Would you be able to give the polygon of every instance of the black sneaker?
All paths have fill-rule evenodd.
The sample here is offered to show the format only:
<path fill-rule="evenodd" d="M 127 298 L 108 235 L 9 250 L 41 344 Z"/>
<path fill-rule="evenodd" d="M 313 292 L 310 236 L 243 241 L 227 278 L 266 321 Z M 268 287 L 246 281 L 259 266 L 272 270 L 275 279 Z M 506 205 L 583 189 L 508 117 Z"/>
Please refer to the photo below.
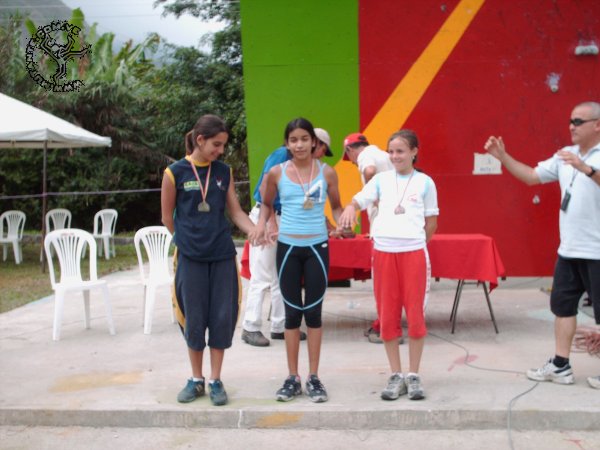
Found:
<path fill-rule="evenodd" d="M 227 404 L 228 400 L 227 394 L 221 381 L 222 380 L 215 380 L 211 383 L 209 383 L 209 393 L 210 399 L 213 405 L 217 406 L 221 406 Z"/>
<path fill-rule="evenodd" d="M 198 381 L 194 381 L 190 378 L 187 382 L 186 386 L 180 391 L 177 397 L 178 402 L 183 403 L 188 403 L 192 401 L 205 394 L 205 383 L 204 378 Z"/>
<path fill-rule="evenodd" d="M 313 374 L 309 376 L 305 386 L 306 390 L 306 394 L 308 395 L 310 400 L 314 402 L 324 402 L 328 400 L 327 393 L 323 385 L 317 376 Z"/>
<path fill-rule="evenodd" d="M 284 382 L 283 387 L 279 389 L 276 393 L 276 399 L 279 401 L 291 401 L 294 397 L 302 394 L 302 390 L 299 376 L 290 375 Z"/>
<path fill-rule="evenodd" d="M 271 339 L 276 340 L 283 340 L 285 339 L 284 332 L 276 333 L 278 332 L 271 332 L 270 335 Z M 301 341 L 305 341 L 307 339 L 307 335 L 305 332 L 301 331 L 300 334 L 300 339 Z"/>

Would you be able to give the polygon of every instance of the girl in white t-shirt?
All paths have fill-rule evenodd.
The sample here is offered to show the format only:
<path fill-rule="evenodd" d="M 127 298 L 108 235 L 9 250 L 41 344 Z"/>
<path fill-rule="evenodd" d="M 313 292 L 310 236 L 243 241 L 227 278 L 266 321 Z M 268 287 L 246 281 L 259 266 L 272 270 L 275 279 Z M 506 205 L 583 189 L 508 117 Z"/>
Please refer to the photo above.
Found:
<path fill-rule="evenodd" d="M 406 393 L 411 400 L 424 399 L 424 391 L 420 383 L 419 367 L 427 331 L 424 318 L 424 309 L 429 278 L 429 263 L 426 246 L 437 228 L 437 217 L 439 213 L 436 188 L 432 179 L 414 167 L 419 149 L 417 134 L 410 130 L 400 130 L 389 137 L 387 150 L 395 169 L 376 174 L 353 199 L 345 209 L 338 223 L 341 229 L 355 226 L 356 210 L 363 210 L 375 202 L 379 202 L 379 212 L 371 225 L 371 236 L 374 242 L 373 265 L 374 292 L 381 326 L 381 335 L 392 373 L 380 397 L 385 400 L 394 400 Z M 401 369 L 399 340 L 402 336 L 401 322 L 403 310 L 406 314 L 409 340 L 409 372 L 405 377 Z"/>

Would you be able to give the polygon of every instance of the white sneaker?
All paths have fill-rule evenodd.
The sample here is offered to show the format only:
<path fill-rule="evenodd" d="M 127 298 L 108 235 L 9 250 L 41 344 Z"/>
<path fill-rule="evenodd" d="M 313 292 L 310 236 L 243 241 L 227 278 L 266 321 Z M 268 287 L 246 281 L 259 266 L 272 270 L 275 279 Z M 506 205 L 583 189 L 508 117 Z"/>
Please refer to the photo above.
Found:
<path fill-rule="evenodd" d="M 403 395 L 407 393 L 407 388 L 404 376 L 400 373 L 394 373 L 388 380 L 388 384 L 381 394 L 381 398 L 384 400 L 395 400 L 399 398 L 399 396 Z"/>
<path fill-rule="evenodd" d="M 596 389 L 600 389 L 600 375 L 598 376 L 592 377 L 588 377 L 587 380 L 588 382 L 591 387 Z"/>
<path fill-rule="evenodd" d="M 408 393 L 408 398 L 411 400 L 420 400 L 425 398 L 425 394 L 420 381 L 420 377 L 416 374 L 407 374 L 406 381 Z"/>
<path fill-rule="evenodd" d="M 560 369 L 554 365 L 551 358 L 547 361 L 545 365 L 538 369 L 529 369 L 526 374 L 529 379 L 536 381 L 551 381 L 560 384 L 574 384 L 574 378 L 571 366 L 568 364 Z"/>

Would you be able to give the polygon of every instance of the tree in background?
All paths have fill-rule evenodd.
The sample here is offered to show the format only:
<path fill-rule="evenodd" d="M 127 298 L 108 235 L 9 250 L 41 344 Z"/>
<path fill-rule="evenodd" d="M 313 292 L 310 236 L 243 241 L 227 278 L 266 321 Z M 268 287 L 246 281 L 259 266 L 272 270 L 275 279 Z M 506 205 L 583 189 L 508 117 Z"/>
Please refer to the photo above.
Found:
<path fill-rule="evenodd" d="M 176 0 L 168 2 L 168 0 L 156 0 L 155 5 L 163 5 L 165 14 L 173 14 L 178 17 L 184 14 L 190 14 L 202 20 L 216 20 L 224 24 L 224 29 L 212 34 L 212 48 L 210 54 L 204 57 L 203 71 L 195 73 L 197 86 L 201 86 L 206 96 L 203 102 L 199 103 L 186 131 L 192 128 L 194 122 L 201 114 L 209 112 L 219 115 L 224 119 L 230 128 L 231 134 L 223 160 L 233 168 L 235 180 L 248 180 L 248 153 L 246 137 L 246 120 L 244 102 L 241 38 L 241 25 L 239 3 L 225 0 L 215 0 L 208 2 L 200 0 Z M 250 205 L 249 183 L 238 184 L 238 193 L 242 207 L 249 209 Z"/>
<path fill-rule="evenodd" d="M 205 113 L 219 114 L 226 120 L 232 131 L 224 160 L 233 167 L 236 180 L 248 180 L 247 154 L 242 81 L 238 11 L 236 19 L 214 37 L 213 51 L 209 56 L 196 49 L 179 47 L 166 44 L 160 47 L 162 58 L 158 60 L 160 39 L 157 35 L 151 35 L 141 44 L 126 43 L 116 54 L 113 50 L 113 33 L 97 36 L 95 26 L 80 34 L 85 44 L 92 44 L 92 56 L 69 65 L 70 77 L 84 80 L 85 85 L 79 92 L 53 93 L 42 90 L 27 74 L 21 62 L 25 52 L 19 48 L 19 25 L 0 31 L 0 48 L 6 57 L 0 73 L 0 90 L 81 126 L 97 134 L 112 137 L 113 146 L 109 149 L 84 149 L 48 150 L 48 191 L 78 192 L 138 189 L 160 187 L 162 173 L 169 160 L 178 159 L 184 154 L 183 135 L 190 130 L 198 117 Z M 158 223 L 160 216 L 159 193 L 97 196 L 50 197 L 50 207 L 66 207 L 74 213 L 73 226 L 90 228 L 94 213 L 102 207 L 113 207 L 120 211 L 118 229 L 131 230 Z M 38 194 L 41 186 L 41 152 L 30 150 L 15 150 L 0 153 L 0 195 Z M 2 201 L 0 209 L 21 209 L 28 212 L 28 227 L 38 228 L 41 212 L 41 203 L 38 199 Z M 248 184 L 241 184 L 242 204 L 249 206 Z M 74 9 L 71 23 L 83 25 L 83 12 Z M 222 16 L 210 16 L 225 19 L 226 8 L 221 11 Z M 30 22 L 29 31 L 35 31 L 35 24 Z"/>

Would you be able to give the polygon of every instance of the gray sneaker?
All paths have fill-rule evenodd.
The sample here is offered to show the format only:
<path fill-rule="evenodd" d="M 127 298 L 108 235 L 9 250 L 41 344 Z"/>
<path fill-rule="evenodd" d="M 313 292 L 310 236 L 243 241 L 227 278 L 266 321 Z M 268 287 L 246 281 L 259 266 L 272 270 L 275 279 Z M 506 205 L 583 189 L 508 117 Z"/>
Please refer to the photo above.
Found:
<path fill-rule="evenodd" d="M 592 388 L 599 389 L 600 389 L 600 376 L 597 376 L 593 377 L 588 377 L 587 380 L 589 384 Z"/>
<path fill-rule="evenodd" d="M 411 400 L 420 400 L 425 398 L 424 391 L 421 384 L 420 377 L 415 374 L 411 374 L 406 377 L 406 381 L 408 394 L 408 398 Z"/>
<path fill-rule="evenodd" d="M 407 388 L 404 376 L 399 373 L 395 373 L 388 379 L 388 383 L 386 387 L 381 393 L 381 398 L 384 400 L 395 400 L 399 398 L 399 396 L 407 394 Z"/>
<path fill-rule="evenodd" d="M 529 369 L 526 374 L 529 379 L 536 381 L 551 381 L 560 384 L 574 384 L 574 378 L 570 363 L 560 369 L 554 365 L 551 357 L 545 365 L 538 369 Z"/>
<path fill-rule="evenodd" d="M 245 342 L 253 346 L 264 347 L 270 345 L 270 341 L 263 335 L 261 331 L 251 332 L 243 329 L 241 339 Z"/>

